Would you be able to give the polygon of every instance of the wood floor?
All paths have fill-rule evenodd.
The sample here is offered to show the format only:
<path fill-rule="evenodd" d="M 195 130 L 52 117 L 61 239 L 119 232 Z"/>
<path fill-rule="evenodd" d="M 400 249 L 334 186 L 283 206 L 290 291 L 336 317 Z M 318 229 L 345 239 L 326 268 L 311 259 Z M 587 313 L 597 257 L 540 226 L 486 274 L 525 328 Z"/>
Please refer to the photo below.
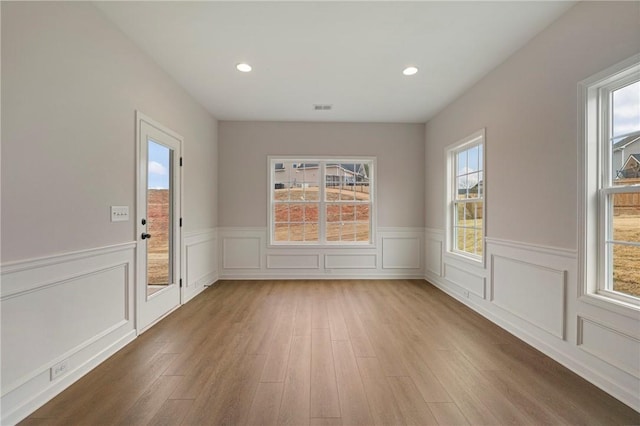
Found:
<path fill-rule="evenodd" d="M 640 424 L 640 415 L 422 280 L 380 281 L 221 281 L 169 316 L 25 420 L 24 425 L 57 424 L 65 425 L 130 424 L 179 425 L 219 424 L 356 425 L 560 424 L 601 425 Z"/>

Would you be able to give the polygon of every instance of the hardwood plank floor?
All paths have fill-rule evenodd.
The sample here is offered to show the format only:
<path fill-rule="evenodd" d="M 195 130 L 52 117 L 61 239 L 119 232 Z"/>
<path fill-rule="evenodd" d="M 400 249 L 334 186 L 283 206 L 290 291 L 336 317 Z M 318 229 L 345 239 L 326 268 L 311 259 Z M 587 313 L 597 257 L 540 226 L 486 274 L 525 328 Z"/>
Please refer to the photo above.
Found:
<path fill-rule="evenodd" d="M 159 425 L 263 425 L 280 424 L 301 425 L 555 424 L 640 425 L 639 414 L 422 280 L 272 281 L 221 281 L 166 318 L 23 421 L 23 425 L 92 425 L 96 424 Z"/>

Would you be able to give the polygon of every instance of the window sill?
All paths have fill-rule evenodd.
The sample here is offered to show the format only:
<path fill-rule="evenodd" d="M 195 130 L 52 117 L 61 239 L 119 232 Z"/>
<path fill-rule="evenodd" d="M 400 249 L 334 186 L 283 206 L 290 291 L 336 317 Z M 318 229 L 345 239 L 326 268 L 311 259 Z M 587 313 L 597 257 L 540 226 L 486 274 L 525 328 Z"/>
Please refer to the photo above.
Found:
<path fill-rule="evenodd" d="M 602 294 L 594 293 L 584 294 L 579 298 L 579 301 L 595 306 L 608 311 L 612 312 L 635 319 L 640 319 L 640 306 L 630 303 L 612 298 Z"/>

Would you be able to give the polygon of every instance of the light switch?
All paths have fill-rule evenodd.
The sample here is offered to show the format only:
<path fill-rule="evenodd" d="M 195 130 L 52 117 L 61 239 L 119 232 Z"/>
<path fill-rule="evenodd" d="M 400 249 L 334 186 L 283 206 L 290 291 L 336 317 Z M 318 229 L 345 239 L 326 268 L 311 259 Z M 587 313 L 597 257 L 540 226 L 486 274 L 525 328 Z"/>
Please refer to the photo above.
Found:
<path fill-rule="evenodd" d="M 111 222 L 126 221 L 130 220 L 129 219 L 129 207 L 127 206 L 111 206 Z"/>

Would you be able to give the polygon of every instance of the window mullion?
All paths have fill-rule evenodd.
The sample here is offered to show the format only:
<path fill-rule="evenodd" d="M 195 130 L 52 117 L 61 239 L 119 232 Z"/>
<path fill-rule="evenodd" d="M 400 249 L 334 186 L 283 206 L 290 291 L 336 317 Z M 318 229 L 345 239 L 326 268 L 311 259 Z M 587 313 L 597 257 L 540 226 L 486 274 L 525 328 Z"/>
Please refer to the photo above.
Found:
<path fill-rule="evenodd" d="M 326 235 L 326 197 L 325 193 L 326 185 L 326 162 L 322 161 L 323 162 L 319 162 L 319 179 L 318 216 L 318 223 L 319 243 L 326 244 L 327 240 Z"/>

